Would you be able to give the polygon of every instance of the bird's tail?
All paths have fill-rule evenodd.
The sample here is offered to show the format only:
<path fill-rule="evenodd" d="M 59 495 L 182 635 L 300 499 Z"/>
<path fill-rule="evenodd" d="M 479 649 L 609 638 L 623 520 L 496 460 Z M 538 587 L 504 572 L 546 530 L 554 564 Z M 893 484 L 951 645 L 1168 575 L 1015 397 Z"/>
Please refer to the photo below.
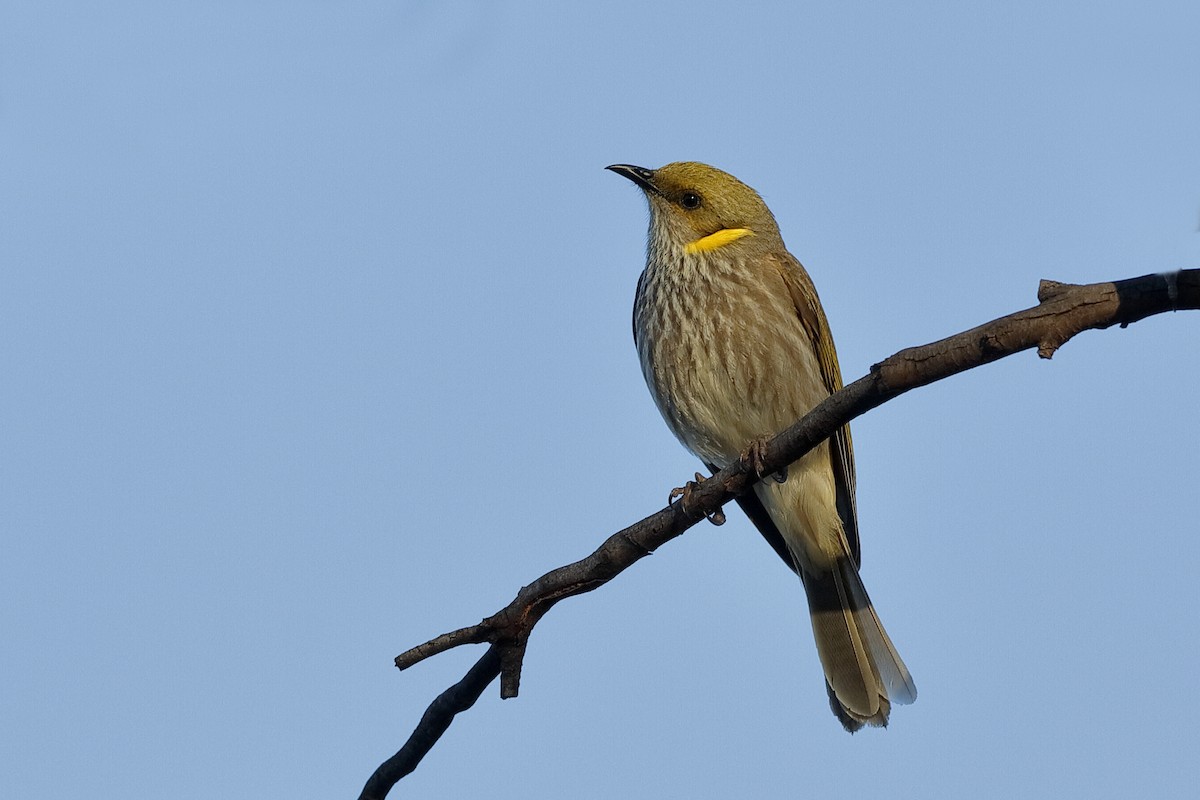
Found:
<path fill-rule="evenodd" d="M 910 704 L 916 699 L 916 687 L 909 672 L 882 626 L 853 562 L 847 558 L 839 560 L 836 567 L 822 574 L 802 571 L 818 653 L 825 673 L 830 702 L 834 713 L 848 731 L 853 732 L 866 725 L 886 727 L 891 704 Z"/>

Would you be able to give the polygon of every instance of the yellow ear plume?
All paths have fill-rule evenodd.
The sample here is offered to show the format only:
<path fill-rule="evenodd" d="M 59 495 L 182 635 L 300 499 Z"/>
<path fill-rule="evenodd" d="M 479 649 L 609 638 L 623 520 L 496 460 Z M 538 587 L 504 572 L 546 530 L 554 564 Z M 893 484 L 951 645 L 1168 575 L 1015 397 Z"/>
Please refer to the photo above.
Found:
<path fill-rule="evenodd" d="M 685 246 L 685 253 L 692 254 L 713 251 L 749 235 L 754 235 L 752 230 L 745 228 L 732 228 L 730 229 L 723 229 L 694 241 Z"/>

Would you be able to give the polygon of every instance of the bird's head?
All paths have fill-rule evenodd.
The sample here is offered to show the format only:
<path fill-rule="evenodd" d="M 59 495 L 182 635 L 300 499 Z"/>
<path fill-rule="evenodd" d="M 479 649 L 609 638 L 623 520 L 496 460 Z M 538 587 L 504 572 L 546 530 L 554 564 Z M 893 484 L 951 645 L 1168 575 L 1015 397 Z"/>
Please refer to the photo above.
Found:
<path fill-rule="evenodd" d="M 772 248 L 780 244 L 780 233 L 773 215 L 757 192 L 728 173 L 700 162 L 675 162 L 653 170 L 626 164 L 615 164 L 606 168 L 636 183 L 644 192 L 649 202 L 651 214 L 650 228 L 651 246 L 667 247 L 690 255 L 733 248 L 742 249 Z"/>

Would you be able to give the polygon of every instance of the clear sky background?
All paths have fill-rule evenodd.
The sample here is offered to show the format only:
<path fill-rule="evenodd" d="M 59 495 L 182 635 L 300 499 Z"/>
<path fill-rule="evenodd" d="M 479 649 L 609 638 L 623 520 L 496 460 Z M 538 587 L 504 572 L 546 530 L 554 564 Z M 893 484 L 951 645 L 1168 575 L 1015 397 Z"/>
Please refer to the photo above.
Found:
<path fill-rule="evenodd" d="M 438 633 L 480 620 L 546 570 L 588 554 L 609 533 L 654 511 L 698 466 L 667 432 L 644 387 L 630 337 L 630 306 L 643 259 L 647 213 L 640 192 L 603 166 L 707 160 L 761 190 L 821 291 L 848 381 L 885 356 L 1034 304 L 1039 278 L 1088 283 L 1200 265 L 1200 6 L 1196 3 L 587 3 L 425 2 L 97 3 L 10 0 L 0 8 L 0 778 L 5 797 L 349 797 L 405 739 L 430 701 L 483 652 L 464 648 L 398 674 L 392 656 Z M 1046 363 L 1029 352 L 905 396 L 855 422 L 865 580 L 921 691 L 887 728 L 847 736 L 829 713 L 800 585 L 735 508 L 723 528 L 701 525 L 598 592 L 560 604 L 535 631 L 518 700 L 499 701 L 497 686 L 456 722 L 397 797 L 1195 797 L 1200 547 L 1200 315 L 1182 313 L 1077 338 Z"/>

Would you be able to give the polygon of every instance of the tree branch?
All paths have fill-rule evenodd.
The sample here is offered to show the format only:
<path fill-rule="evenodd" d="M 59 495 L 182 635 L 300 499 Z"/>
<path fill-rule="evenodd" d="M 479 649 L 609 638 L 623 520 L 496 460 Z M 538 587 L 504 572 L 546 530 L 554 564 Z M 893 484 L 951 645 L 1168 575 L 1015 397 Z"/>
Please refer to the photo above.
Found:
<path fill-rule="evenodd" d="M 770 440 L 760 454 L 759 473 L 741 460 L 694 486 L 684 502 L 677 502 L 609 537 L 595 552 L 580 561 L 555 569 L 522 588 L 511 603 L 478 624 L 444 634 L 396 656 L 395 665 L 401 670 L 461 644 L 492 643 L 488 651 L 459 683 L 449 688 L 433 702 L 405 746 L 374 773 L 360 797 L 383 798 L 398 779 L 411 772 L 450 724 L 455 714 L 470 707 L 496 675 L 501 676 L 501 697 L 517 696 L 522 664 L 530 632 L 545 613 L 560 600 L 596 589 L 750 488 L 764 475 L 776 473 L 822 442 L 845 423 L 907 391 L 1036 346 L 1040 357 L 1049 359 L 1059 347 L 1081 331 L 1127 325 L 1165 311 L 1200 309 L 1200 269 L 1150 275 L 1109 283 L 1075 285 L 1043 280 L 1038 289 L 1038 305 L 930 344 L 905 349 L 872 366 L 870 372 L 827 398 L 792 426 Z"/>
<path fill-rule="evenodd" d="M 375 771 L 360 794 L 360 800 L 382 800 L 398 781 L 412 772 L 449 726 L 456 714 L 470 708 L 500 671 L 501 658 L 498 647 L 493 645 L 469 671 L 463 679 L 437 697 L 426 711 L 416 729 L 402 748 Z"/>

